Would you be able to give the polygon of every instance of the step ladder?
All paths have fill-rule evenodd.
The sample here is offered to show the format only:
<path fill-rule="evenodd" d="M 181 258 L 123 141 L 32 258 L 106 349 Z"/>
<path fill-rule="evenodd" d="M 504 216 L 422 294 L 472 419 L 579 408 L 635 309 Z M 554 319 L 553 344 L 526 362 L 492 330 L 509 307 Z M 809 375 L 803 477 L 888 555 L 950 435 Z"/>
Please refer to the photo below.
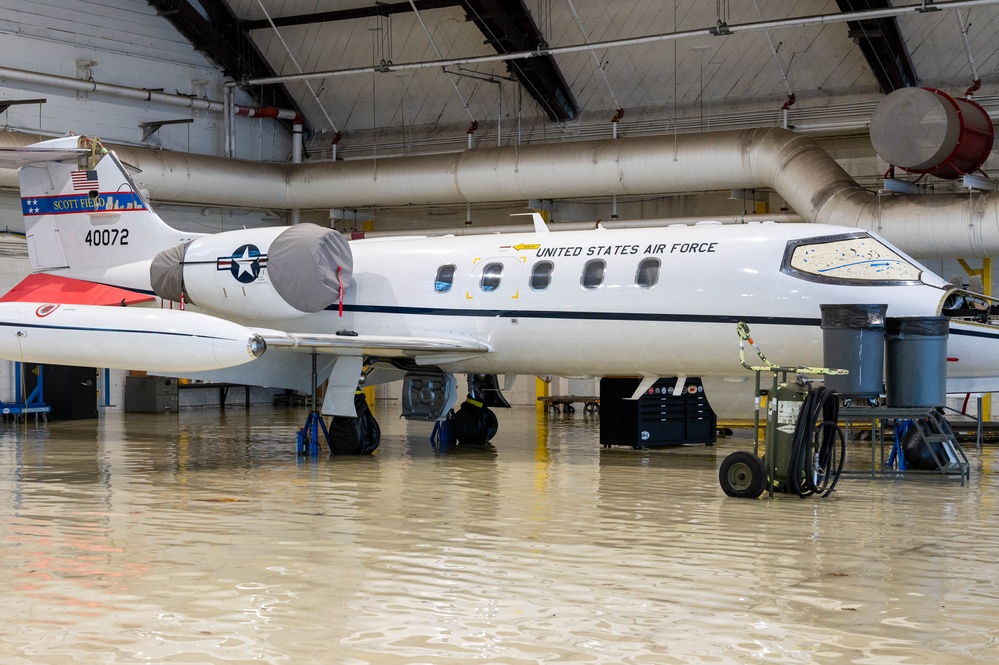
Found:
<path fill-rule="evenodd" d="M 934 462 L 939 473 L 947 475 L 960 475 L 962 484 L 970 477 L 970 465 L 967 458 L 950 425 L 938 411 L 930 411 L 926 417 L 913 420 L 914 436 L 923 442 Z"/>

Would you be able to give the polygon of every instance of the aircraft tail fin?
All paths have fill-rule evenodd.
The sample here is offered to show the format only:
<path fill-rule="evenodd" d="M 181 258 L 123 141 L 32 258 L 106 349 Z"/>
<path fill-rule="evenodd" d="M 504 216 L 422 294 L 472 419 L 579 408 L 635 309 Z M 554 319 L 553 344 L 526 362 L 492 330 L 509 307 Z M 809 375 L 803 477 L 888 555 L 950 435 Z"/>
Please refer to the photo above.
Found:
<path fill-rule="evenodd" d="M 170 227 L 156 215 L 120 160 L 113 153 L 104 149 L 99 140 L 87 137 L 67 136 L 21 148 L 11 148 L 0 151 L 0 165 L 20 165 L 19 180 L 31 270 L 51 272 L 78 279 L 107 280 L 108 273 L 131 274 L 123 286 L 134 288 L 148 287 L 148 270 L 141 269 L 160 251 L 200 235 L 180 232 Z M 121 270 L 122 266 L 134 266 L 131 270 Z"/>

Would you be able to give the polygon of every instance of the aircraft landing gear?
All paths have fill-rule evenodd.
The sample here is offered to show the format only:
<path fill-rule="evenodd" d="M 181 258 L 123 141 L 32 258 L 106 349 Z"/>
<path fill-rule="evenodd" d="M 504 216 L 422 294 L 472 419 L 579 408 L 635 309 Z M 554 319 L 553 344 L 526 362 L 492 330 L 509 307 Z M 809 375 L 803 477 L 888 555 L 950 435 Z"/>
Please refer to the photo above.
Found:
<path fill-rule="evenodd" d="M 380 444 L 380 428 L 368 406 L 364 394 L 358 390 L 355 394 L 355 407 L 357 414 L 356 418 L 333 416 L 330 429 L 330 435 L 327 440 L 330 451 L 334 455 L 353 455 L 372 454 Z"/>
<path fill-rule="evenodd" d="M 304 425 L 297 434 L 297 450 L 299 455 L 317 456 L 320 448 L 320 430 L 332 455 L 353 455 L 372 454 L 380 444 L 380 428 L 369 408 L 364 394 L 359 389 L 354 392 L 354 410 L 357 417 L 341 416 L 333 416 L 329 428 L 317 407 L 317 352 L 312 352 L 312 388 L 311 409 Z M 332 376 L 329 384 L 333 384 Z"/>
<path fill-rule="evenodd" d="M 450 418 L 449 422 L 450 434 L 458 443 L 475 444 L 483 444 L 489 441 L 498 431 L 498 419 L 494 413 L 480 402 L 469 397 Z"/>
<path fill-rule="evenodd" d="M 380 441 L 380 428 L 369 408 L 363 393 L 358 391 L 355 396 L 355 407 L 358 417 L 333 416 L 328 429 L 322 415 L 317 411 L 312 411 L 308 414 L 305 425 L 297 432 L 298 455 L 317 456 L 323 439 L 332 455 L 358 455 L 371 454 L 378 448 Z"/>
<path fill-rule="evenodd" d="M 305 425 L 297 432 L 297 451 L 299 455 L 306 455 L 317 456 L 319 451 L 320 443 L 319 434 L 321 430 L 324 439 L 329 445 L 330 441 L 330 436 L 324 420 L 318 411 L 310 411 L 306 419 Z"/>
<path fill-rule="evenodd" d="M 489 407 L 506 408 L 511 407 L 500 391 L 497 375 L 469 374 L 468 379 L 469 388 L 468 395 L 457 411 L 449 416 L 449 431 L 451 436 L 457 443 L 476 444 L 484 444 L 493 438 L 498 430 L 498 419 Z"/>

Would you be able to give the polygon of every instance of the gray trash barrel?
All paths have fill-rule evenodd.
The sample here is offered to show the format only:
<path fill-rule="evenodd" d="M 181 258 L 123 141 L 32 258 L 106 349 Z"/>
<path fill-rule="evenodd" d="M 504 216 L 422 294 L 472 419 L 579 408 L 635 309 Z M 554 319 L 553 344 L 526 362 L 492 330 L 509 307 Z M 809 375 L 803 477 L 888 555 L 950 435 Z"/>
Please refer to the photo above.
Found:
<path fill-rule="evenodd" d="M 919 317 L 889 318 L 886 327 L 886 380 L 887 404 L 891 407 L 939 407 L 946 403 L 947 342 L 949 335 L 949 321 L 947 317 Z"/>
<path fill-rule="evenodd" d="M 821 305 L 821 326 L 823 333 L 824 367 L 849 370 L 849 374 L 838 376 L 831 375 L 825 377 L 826 388 L 847 396 L 864 397 L 876 397 L 880 395 L 883 387 L 885 336 L 886 304 L 847 304 L 843 305 Z"/>

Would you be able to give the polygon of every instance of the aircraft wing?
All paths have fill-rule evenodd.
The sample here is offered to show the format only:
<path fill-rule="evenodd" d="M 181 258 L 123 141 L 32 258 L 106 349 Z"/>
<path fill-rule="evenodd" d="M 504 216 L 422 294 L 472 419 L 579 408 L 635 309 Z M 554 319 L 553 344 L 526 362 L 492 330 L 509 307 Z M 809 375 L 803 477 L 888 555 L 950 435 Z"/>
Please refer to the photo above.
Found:
<path fill-rule="evenodd" d="M 310 392 L 311 353 L 314 349 L 319 355 L 315 371 L 322 377 L 340 378 L 331 382 L 334 387 L 327 395 L 339 394 L 341 406 L 324 407 L 324 412 L 350 416 L 362 356 L 386 359 L 404 357 L 413 359 L 417 365 L 430 365 L 461 360 L 492 351 L 491 347 L 477 340 L 433 337 L 290 333 L 269 329 L 253 329 L 255 333 L 264 339 L 268 350 L 254 361 L 243 365 L 203 372 L 155 372 L 163 376 L 175 376 L 204 381 L 277 387 Z M 338 371 L 338 361 L 351 359 L 358 364 L 345 363 Z"/>
<path fill-rule="evenodd" d="M 262 337 L 270 348 L 290 349 L 328 354 L 415 358 L 418 363 L 448 362 L 490 352 L 491 347 L 478 340 L 455 338 L 404 336 L 391 336 L 352 334 L 291 333 L 265 329 L 253 330 Z"/>

